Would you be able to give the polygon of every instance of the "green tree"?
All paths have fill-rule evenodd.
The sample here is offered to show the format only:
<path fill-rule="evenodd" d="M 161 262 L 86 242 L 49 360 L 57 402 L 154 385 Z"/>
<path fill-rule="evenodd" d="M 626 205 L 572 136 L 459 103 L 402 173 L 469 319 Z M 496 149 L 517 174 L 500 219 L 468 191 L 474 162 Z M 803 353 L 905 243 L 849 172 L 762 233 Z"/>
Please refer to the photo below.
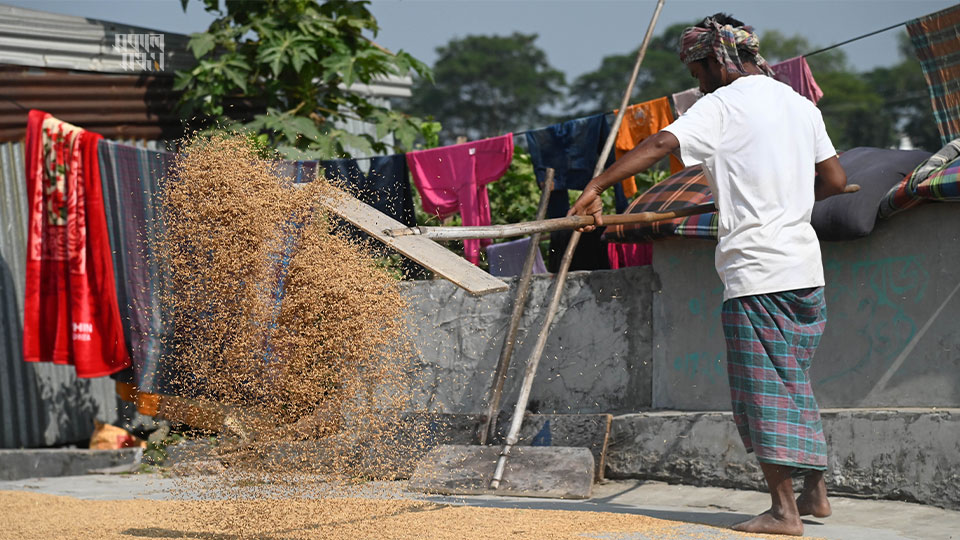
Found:
<path fill-rule="evenodd" d="M 697 84 L 685 66 L 678 60 L 677 49 L 681 32 L 694 23 L 679 23 L 666 28 L 661 34 L 651 39 L 631 96 L 631 103 L 646 101 L 685 90 Z M 597 70 L 580 75 L 571 85 L 569 93 L 569 104 L 572 114 L 584 114 L 610 111 L 619 105 L 629 80 L 640 46 L 629 53 L 605 56 Z"/>
<path fill-rule="evenodd" d="M 651 40 L 630 99 L 632 103 L 645 101 L 682 91 L 697 85 L 696 79 L 691 78 L 689 71 L 679 60 L 677 51 L 680 37 L 684 29 L 697 22 L 680 23 L 669 26 Z M 581 114 L 611 110 L 620 103 L 640 47 L 626 54 L 605 56 L 597 70 L 580 75 L 571 85 L 569 94 L 571 110 Z M 776 30 L 761 33 L 761 54 L 772 64 L 810 52 L 816 48 L 801 36 L 788 37 Z M 846 70 L 846 55 L 838 49 L 818 54 L 808 60 L 812 70 L 817 73 Z"/>
<path fill-rule="evenodd" d="M 812 44 L 802 35 L 787 36 L 776 30 L 770 30 L 759 33 L 760 41 L 760 54 L 772 65 L 799 56 L 814 52 L 821 47 Z M 846 55 L 840 48 L 822 52 L 807 58 L 811 71 L 817 74 L 828 72 L 848 71 L 848 67 Z"/>
<path fill-rule="evenodd" d="M 884 99 L 885 106 L 894 115 L 899 131 L 909 137 L 914 146 L 934 152 L 941 147 L 940 137 L 933 114 L 927 86 L 920 64 L 916 57 L 908 35 L 903 31 L 898 37 L 901 62 L 893 66 L 877 68 L 865 74 L 864 78 Z"/>
<path fill-rule="evenodd" d="M 381 139 L 392 133 L 400 148 L 411 148 L 424 123 L 421 119 L 392 110 L 348 89 L 355 83 L 369 83 L 382 76 L 407 76 L 411 70 L 427 81 L 432 76 L 428 67 L 403 51 L 393 53 L 377 45 L 366 34 L 375 36 L 379 28 L 365 1 L 329 0 L 322 3 L 312 0 L 200 0 L 207 11 L 219 15 L 206 32 L 191 34 L 189 47 L 199 61 L 195 68 L 176 73 L 175 88 L 183 92 L 179 110 L 187 119 L 196 116 L 225 125 L 241 125 L 260 134 L 260 139 L 290 157 L 339 157 L 349 147 L 365 152 L 383 152 L 388 149 Z M 231 119 L 230 103 L 247 100 L 261 106 L 264 112 L 249 119 Z M 352 119 L 376 124 L 377 136 L 350 134 L 336 124 Z M 190 0 L 181 0 L 184 10 Z"/>
<path fill-rule="evenodd" d="M 474 35 L 452 40 L 446 45 L 437 49 L 438 58 L 433 68 L 435 82 L 423 77 L 415 83 L 410 109 L 414 114 L 433 116 L 445 126 L 441 136 L 445 143 L 450 143 L 457 135 L 475 139 L 499 135 L 518 128 L 535 127 L 550 119 L 544 110 L 563 96 L 565 81 L 562 73 L 550 66 L 545 53 L 534 44 L 538 35 L 515 33 L 510 36 L 480 36 Z"/>
<path fill-rule="evenodd" d="M 817 74 L 816 79 L 824 94 L 818 105 L 822 113 L 827 130 L 835 147 L 840 150 L 861 146 L 888 147 L 895 143 L 894 118 L 890 111 L 886 108 L 883 97 L 860 75 L 849 72 L 838 71 Z"/>

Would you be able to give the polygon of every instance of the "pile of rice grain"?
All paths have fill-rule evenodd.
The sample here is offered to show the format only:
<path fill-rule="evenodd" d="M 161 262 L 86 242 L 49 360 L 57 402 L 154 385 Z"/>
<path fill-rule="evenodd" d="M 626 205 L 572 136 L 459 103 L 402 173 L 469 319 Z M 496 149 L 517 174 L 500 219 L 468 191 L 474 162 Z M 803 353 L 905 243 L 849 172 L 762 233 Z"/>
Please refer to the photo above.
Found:
<path fill-rule="evenodd" d="M 0 536 L 12 539 L 65 539 L 87 538 L 110 539 L 165 538 L 231 540 L 242 538 L 351 540 L 364 539 L 393 540 L 460 540 L 465 538 L 492 540 L 593 539 L 612 540 L 723 540 L 788 537 L 748 534 L 702 526 L 683 524 L 635 514 L 455 506 L 418 501 L 351 499 L 248 501 L 97 501 L 32 493 L 0 491 L 0 512 L 9 517 Z M 238 524 L 244 520 L 260 520 L 255 532 Z M 234 527 L 224 527 L 223 520 L 234 521 Z"/>

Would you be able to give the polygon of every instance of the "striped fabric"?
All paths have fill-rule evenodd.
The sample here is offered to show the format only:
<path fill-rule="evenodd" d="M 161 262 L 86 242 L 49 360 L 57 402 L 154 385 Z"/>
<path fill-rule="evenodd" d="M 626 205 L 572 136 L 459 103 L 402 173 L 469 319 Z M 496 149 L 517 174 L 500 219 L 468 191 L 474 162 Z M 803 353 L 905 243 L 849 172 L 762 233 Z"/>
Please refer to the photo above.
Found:
<path fill-rule="evenodd" d="M 674 235 L 691 238 L 717 239 L 718 235 L 718 215 L 715 211 L 711 213 L 689 216 L 684 218 L 679 222 L 674 230 Z"/>
<path fill-rule="evenodd" d="M 727 365 L 734 420 L 747 451 L 756 453 L 758 461 L 800 468 L 825 469 L 827 464 L 826 447 L 817 403 L 813 394 L 808 374 L 812 359 L 821 337 L 826 321 L 826 307 L 822 287 L 734 298 L 724 302 L 721 314 L 727 348 Z"/>
<path fill-rule="evenodd" d="M 152 257 L 150 242 L 156 235 L 157 196 L 161 179 L 170 169 L 173 163 L 173 153 L 154 151 L 102 140 L 98 149 L 110 241 L 112 247 L 121 315 L 124 321 L 126 340 L 133 363 L 131 370 L 116 377 L 119 382 L 131 385 L 124 388 L 125 397 L 132 397 L 143 414 L 156 414 L 151 404 L 156 401 L 147 395 L 140 399 L 136 393 L 153 394 L 160 391 L 161 322 L 158 296 L 160 271 Z"/>
<path fill-rule="evenodd" d="M 634 200 L 624 213 L 635 213 L 651 211 L 658 212 L 676 210 L 704 203 L 712 202 L 713 198 L 704 173 L 700 165 L 684 169 L 652 187 Z M 607 227 L 604 238 L 613 242 L 642 242 L 674 235 L 698 238 L 709 238 L 716 239 L 716 213 L 702 215 L 660 222 L 647 225 L 616 225 Z"/>
<path fill-rule="evenodd" d="M 949 142 L 936 153 L 928 158 L 888 192 L 881 201 L 879 211 L 880 217 L 887 218 L 929 200 L 950 201 L 960 201 L 960 137 Z"/>
<path fill-rule="evenodd" d="M 926 201 L 916 196 L 914 192 L 910 189 L 911 180 L 914 174 L 913 172 L 905 177 L 902 181 L 892 188 L 888 192 L 881 201 L 878 211 L 879 218 L 888 218 L 894 215 L 919 205 Z"/>
<path fill-rule="evenodd" d="M 954 162 L 930 175 L 918 184 L 916 190 L 916 194 L 925 199 L 941 201 L 951 201 L 960 202 L 960 160 L 955 160 Z"/>
<path fill-rule="evenodd" d="M 960 136 L 960 5 L 956 5 L 941 11 L 907 22 L 907 29 L 926 78 L 931 99 L 934 114 L 943 144 Z"/>

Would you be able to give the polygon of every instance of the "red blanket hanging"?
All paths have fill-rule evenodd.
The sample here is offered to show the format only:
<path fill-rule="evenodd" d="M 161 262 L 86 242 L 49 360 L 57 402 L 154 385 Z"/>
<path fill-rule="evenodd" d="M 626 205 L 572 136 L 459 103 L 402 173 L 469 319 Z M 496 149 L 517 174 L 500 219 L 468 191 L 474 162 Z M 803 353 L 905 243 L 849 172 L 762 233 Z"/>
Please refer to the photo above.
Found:
<path fill-rule="evenodd" d="M 26 172 L 28 199 L 28 233 L 24 314 L 24 357 L 26 361 L 74 365 L 78 377 L 88 378 L 108 375 L 129 367 L 130 360 L 126 351 L 119 311 L 104 207 L 97 149 L 101 136 L 61 121 L 42 111 L 33 110 L 29 113 L 26 140 Z"/>

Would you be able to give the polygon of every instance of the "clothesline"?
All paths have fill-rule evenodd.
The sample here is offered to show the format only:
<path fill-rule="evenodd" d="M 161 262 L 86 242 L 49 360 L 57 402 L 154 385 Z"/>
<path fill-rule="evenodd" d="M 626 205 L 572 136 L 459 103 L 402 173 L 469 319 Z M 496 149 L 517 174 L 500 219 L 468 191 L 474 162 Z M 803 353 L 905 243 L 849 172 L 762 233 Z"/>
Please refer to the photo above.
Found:
<path fill-rule="evenodd" d="M 825 52 L 844 45 L 893 29 L 905 25 L 910 21 L 905 21 L 887 27 L 864 34 L 835 44 L 803 55 L 804 58 Z"/>
<path fill-rule="evenodd" d="M 829 46 L 801 55 L 804 58 L 816 55 L 842 46 L 880 33 L 905 25 L 910 21 L 905 21 L 866 33 Z M 517 137 L 525 134 L 530 131 L 535 131 L 535 128 L 512 133 Z M 595 114 L 612 114 L 613 111 L 605 111 L 605 112 Z"/>

